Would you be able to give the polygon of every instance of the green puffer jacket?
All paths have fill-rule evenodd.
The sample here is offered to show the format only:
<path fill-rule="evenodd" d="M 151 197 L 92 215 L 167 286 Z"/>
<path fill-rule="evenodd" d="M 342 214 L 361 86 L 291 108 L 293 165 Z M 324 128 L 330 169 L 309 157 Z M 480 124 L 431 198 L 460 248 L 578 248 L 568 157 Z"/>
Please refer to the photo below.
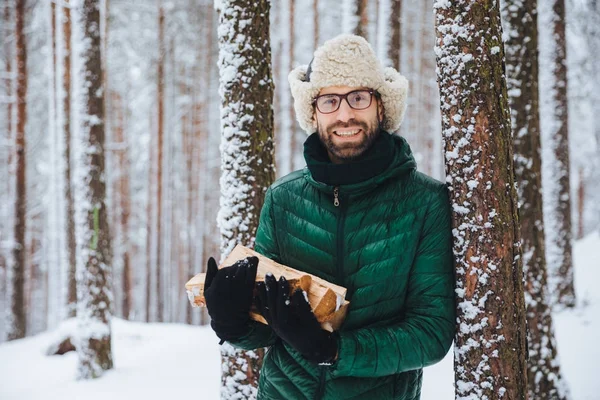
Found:
<path fill-rule="evenodd" d="M 307 361 L 291 347 L 277 338 L 268 326 L 253 322 L 251 333 L 232 345 L 246 350 L 269 346 L 260 375 L 258 399 L 267 400 L 342 399 L 381 400 L 392 399 L 415 400 L 420 398 L 423 367 L 436 363 L 444 357 L 452 342 L 455 326 L 454 278 L 452 264 L 452 246 L 449 201 L 446 186 L 418 172 L 408 144 L 403 138 L 386 134 L 379 142 L 381 170 L 359 183 L 337 185 L 339 205 L 334 204 L 334 186 L 316 181 L 314 175 L 330 178 L 318 168 L 327 166 L 305 150 L 308 168 L 290 174 L 274 183 L 267 192 L 260 219 L 255 248 L 260 253 L 279 262 L 318 276 L 348 289 L 349 312 L 341 328 L 337 362 L 331 366 L 316 365 Z M 342 171 L 340 182 L 362 174 L 364 167 Z M 319 146 L 313 134 L 304 146 Z"/>

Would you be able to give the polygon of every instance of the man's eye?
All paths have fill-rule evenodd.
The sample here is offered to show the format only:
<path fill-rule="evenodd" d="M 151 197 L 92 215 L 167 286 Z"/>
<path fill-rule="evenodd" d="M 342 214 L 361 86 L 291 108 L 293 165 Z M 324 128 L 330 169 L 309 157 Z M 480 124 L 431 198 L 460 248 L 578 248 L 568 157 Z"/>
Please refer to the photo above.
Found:
<path fill-rule="evenodd" d="M 362 94 L 358 94 L 354 95 L 354 102 L 359 103 L 367 100 L 366 96 L 365 96 Z"/>
<path fill-rule="evenodd" d="M 324 100 L 324 104 L 329 105 L 333 105 L 337 104 L 337 98 L 327 98 Z"/>

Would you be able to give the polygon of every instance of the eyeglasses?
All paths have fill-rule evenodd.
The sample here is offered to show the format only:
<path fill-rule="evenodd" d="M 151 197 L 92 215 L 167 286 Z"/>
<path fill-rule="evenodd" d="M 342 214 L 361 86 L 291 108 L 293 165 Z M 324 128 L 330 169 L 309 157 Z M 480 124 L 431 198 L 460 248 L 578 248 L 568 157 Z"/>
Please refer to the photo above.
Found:
<path fill-rule="evenodd" d="M 338 110 L 343 99 L 345 99 L 350 107 L 355 110 L 364 110 L 371 106 L 374 90 L 357 90 L 344 94 L 326 94 L 318 96 L 314 99 L 313 103 L 322 114 L 329 114 Z"/>

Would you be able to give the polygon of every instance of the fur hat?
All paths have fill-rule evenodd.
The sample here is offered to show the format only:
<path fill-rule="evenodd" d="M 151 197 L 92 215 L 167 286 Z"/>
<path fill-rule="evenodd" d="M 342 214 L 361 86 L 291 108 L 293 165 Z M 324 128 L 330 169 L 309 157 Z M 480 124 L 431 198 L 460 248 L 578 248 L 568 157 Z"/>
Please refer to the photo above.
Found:
<path fill-rule="evenodd" d="M 292 70 L 288 77 L 294 102 L 295 113 L 301 128 L 310 134 L 316 131 L 316 123 L 313 119 L 314 113 L 313 101 L 322 88 L 333 86 L 365 87 L 376 90 L 380 94 L 385 112 L 383 124 L 383 129 L 391 133 L 398 129 L 404 117 L 408 87 L 408 80 L 392 67 L 383 68 L 369 43 L 362 37 L 350 34 L 343 34 L 327 41 L 314 52 L 314 57 L 309 66 L 300 66 Z"/>

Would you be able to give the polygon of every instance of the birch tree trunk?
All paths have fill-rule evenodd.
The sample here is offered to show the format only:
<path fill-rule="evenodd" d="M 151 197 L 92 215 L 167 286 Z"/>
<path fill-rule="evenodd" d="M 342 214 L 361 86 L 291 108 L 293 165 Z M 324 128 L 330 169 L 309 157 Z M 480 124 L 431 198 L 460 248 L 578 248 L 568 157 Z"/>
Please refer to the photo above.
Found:
<path fill-rule="evenodd" d="M 565 17 L 565 0 L 539 0 L 540 22 L 540 58 L 542 67 L 540 71 L 541 82 L 548 82 L 542 86 L 541 98 L 545 101 L 541 102 L 541 129 L 544 146 L 547 150 L 544 159 L 545 215 L 547 243 L 547 257 L 551 300 L 551 304 L 567 307 L 574 307 L 576 303 L 572 254 L 572 236 L 570 179 L 568 116 Z"/>
<path fill-rule="evenodd" d="M 455 381 L 457 399 L 527 399 L 527 383 L 525 310 L 517 199 L 515 187 L 510 119 L 504 71 L 502 33 L 498 1 L 483 2 L 472 0 L 434 1 L 437 40 L 436 47 L 447 174 L 453 211 L 454 252 L 457 275 L 458 330 L 455 339 Z"/>
<path fill-rule="evenodd" d="M 527 314 L 529 352 L 528 367 L 528 394 L 530 399 L 568 399 L 566 384 L 562 378 L 559 365 L 551 311 L 548 302 L 548 296 L 542 197 L 540 128 L 539 117 L 537 0 L 505 0 L 502 10 L 504 19 L 506 36 L 506 66 L 508 93 L 513 131 L 515 168 L 520 204 L 521 240 L 523 251 L 523 269 L 525 273 L 525 295 Z"/>
<path fill-rule="evenodd" d="M 14 240 L 10 265 L 7 271 L 8 286 L 9 310 L 6 335 L 8 341 L 25 337 L 26 331 L 25 296 L 24 290 L 25 286 L 25 271 L 26 229 L 27 225 L 26 216 L 26 187 L 26 147 L 25 130 L 27 118 L 27 49 L 24 28 L 26 0 L 16 0 L 15 12 L 16 68 L 16 132 L 15 142 L 16 186 L 14 230 Z"/>
<path fill-rule="evenodd" d="M 73 34 L 74 48 L 76 52 L 74 84 L 75 91 L 74 100 L 77 107 L 77 120 L 76 189 L 77 267 L 77 292 L 78 304 L 77 313 L 79 332 L 76 346 L 79 360 L 77 376 L 80 380 L 101 377 L 103 372 L 113 368 L 111 345 L 110 313 L 111 305 L 111 243 L 106 205 L 104 107 L 103 78 L 101 48 L 101 33 L 100 0 L 79 0 L 73 11 L 75 28 Z"/>
<path fill-rule="evenodd" d="M 220 208 L 218 219 L 222 239 L 221 244 L 222 257 L 226 256 L 237 244 L 253 247 L 260 212 L 266 190 L 274 178 L 273 117 L 272 107 L 273 95 L 273 84 L 271 72 L 271 55 L 269 33 L 269 0 L 230 0 L 219 2 L 219 57 L 221 109 L 221 163 L 222 167 Z M 258 378 L 264 352 L 262 349 L 246 352 L 240 351 L 227 344 L 222 347 L 224 372 L 222 379 L 222 399 L 256 398 Z"/>

